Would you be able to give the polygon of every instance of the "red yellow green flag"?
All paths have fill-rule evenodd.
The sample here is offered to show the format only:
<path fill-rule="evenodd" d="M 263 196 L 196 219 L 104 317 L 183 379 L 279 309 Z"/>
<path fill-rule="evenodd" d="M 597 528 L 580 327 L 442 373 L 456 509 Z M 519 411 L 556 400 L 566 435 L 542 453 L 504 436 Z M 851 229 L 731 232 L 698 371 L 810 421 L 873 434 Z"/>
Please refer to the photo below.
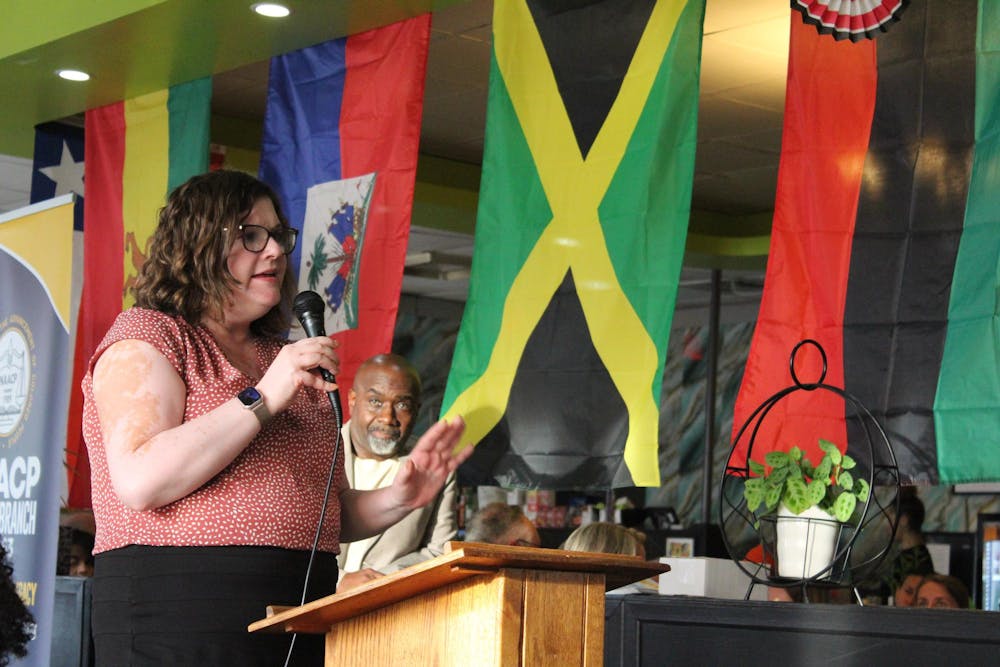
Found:
<path fill-rule="evenodd" d="M 163 206 L 168 192 L 191 176 L 208 170 L 211 79 L 205 78 L 88 111 L 85 116 L 86 193 L 84 211 L 84 278 L 74 359 L 74 372 L 67 433 L 67 455 L 85 463 L 86 450 L 81 432 L 82 396 L 80 385 L 91 355 L 118 313 L 133 303 L 128 291 L 146 255 L 150 235 L 155 227 L 159 208 Z M 90 507 L 89 464 L 80 463 L 70 483 L 68 504 L 73 507 Z"/>

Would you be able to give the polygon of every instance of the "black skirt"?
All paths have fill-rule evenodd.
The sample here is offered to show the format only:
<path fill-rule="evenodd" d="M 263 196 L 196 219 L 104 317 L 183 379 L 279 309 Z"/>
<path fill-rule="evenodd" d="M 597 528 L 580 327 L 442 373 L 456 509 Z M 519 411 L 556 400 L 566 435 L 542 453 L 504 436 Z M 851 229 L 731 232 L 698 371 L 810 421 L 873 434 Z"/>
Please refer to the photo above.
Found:
<path fill-rule="evenodd" d="M 93 585 L 92 625 L 97 666 L 142 665 L 254 665 L 273 667 L 284 666 L 292 635 L 247 633 L 247 625 L 266 616 L 266 605 L 298 605 L 301 601 L 309 553 L 268 547 L 167 547 L 129 546 L 96 555 Z M 313 564 L 307 601 L 335 593 L 337 578 L 336 556 L 326 553 L 317 553 Z M 290 665 L 323 665 L 324 636 L 302 634 L 295 641 Z"/>

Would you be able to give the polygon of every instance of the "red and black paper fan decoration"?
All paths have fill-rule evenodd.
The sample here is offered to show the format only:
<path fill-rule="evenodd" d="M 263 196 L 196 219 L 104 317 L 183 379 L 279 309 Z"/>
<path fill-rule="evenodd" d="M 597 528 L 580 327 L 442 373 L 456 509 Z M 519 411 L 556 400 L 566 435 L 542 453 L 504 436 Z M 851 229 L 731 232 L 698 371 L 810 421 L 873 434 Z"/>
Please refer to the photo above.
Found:
<path fill-rule="evenodd" d="M 791 0 L 791 7 L 802 13 L 804 22 L 814 25 L 821 34 L 830 34 L 837 40 L 850 39 L 853 43 L 865 38 L 873 39 L 878 32 L 886 32 L 890 24 L 899 20 L 902 12 L 909 3 L 909 0 Z"/>

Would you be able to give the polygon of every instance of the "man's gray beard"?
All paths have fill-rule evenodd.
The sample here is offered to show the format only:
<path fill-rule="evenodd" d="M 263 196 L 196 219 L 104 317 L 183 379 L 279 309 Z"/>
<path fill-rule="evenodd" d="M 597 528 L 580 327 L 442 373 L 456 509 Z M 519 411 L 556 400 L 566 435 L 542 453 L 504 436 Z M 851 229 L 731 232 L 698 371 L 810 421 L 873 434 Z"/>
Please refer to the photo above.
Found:
<path fill-rule="evenodd" d="M 370 451 L 374 454 L 380 456 L 394 457 L 397 453 L 399 444 L 399 440 L 393 439 L 380 438 L 368 433 L 368 446 Z"/>

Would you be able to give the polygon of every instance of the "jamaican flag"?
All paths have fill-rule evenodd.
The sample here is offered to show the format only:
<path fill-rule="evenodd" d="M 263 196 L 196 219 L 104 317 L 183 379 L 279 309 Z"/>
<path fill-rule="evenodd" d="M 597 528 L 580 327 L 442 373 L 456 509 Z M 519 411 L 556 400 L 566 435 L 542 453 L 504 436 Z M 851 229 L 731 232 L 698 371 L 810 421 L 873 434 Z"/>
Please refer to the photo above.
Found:
<path fill-rule="evenodd" d="M 468 423 L 464 443 L 478 443 L 475 454 L 461 469 L 463 480 L 514 487 L 583 488 L 660 484 L 657 457 L 661 379 L 688 224 L 695 146 L 703 0 L 622 1 L 497 0 L 494 12 L 494 34 L 484 159 L 470 290 L 443 403 L 445 417 L 461 414 Z"/>
<path fill-rule="evenodd" d="M 793 13 L 784 134 L 771 246 L 760 313 L 736 409 L 735 429 L 770 395 L 791 384 L 788 361 L 792 347 L 803 338 L 818 340 L 827 353 L 826 383 L 844 388 L 872 412 L 886 432 L 905 483 L 939 483 L 1000 480 L 1000 326 L 997 296 L 1000 292 L 1000 158 L 998 82 L 1000 78 L 1000 2 L 970 0 L 929 0 L 911 4 L 899 24 L 873 42 L 850 44 L 819 35 Z M 782 401 L 770 412 L 755 440 L 753 459 L 773 448 L 814 447 L 819 437 L 860 449 L 863 435 L 843 401 L 798 391 L 800 401 Z M 814 382 L 822 373 L 818 355 L 806 355 L 796 369 L 802 382 Z"/>

